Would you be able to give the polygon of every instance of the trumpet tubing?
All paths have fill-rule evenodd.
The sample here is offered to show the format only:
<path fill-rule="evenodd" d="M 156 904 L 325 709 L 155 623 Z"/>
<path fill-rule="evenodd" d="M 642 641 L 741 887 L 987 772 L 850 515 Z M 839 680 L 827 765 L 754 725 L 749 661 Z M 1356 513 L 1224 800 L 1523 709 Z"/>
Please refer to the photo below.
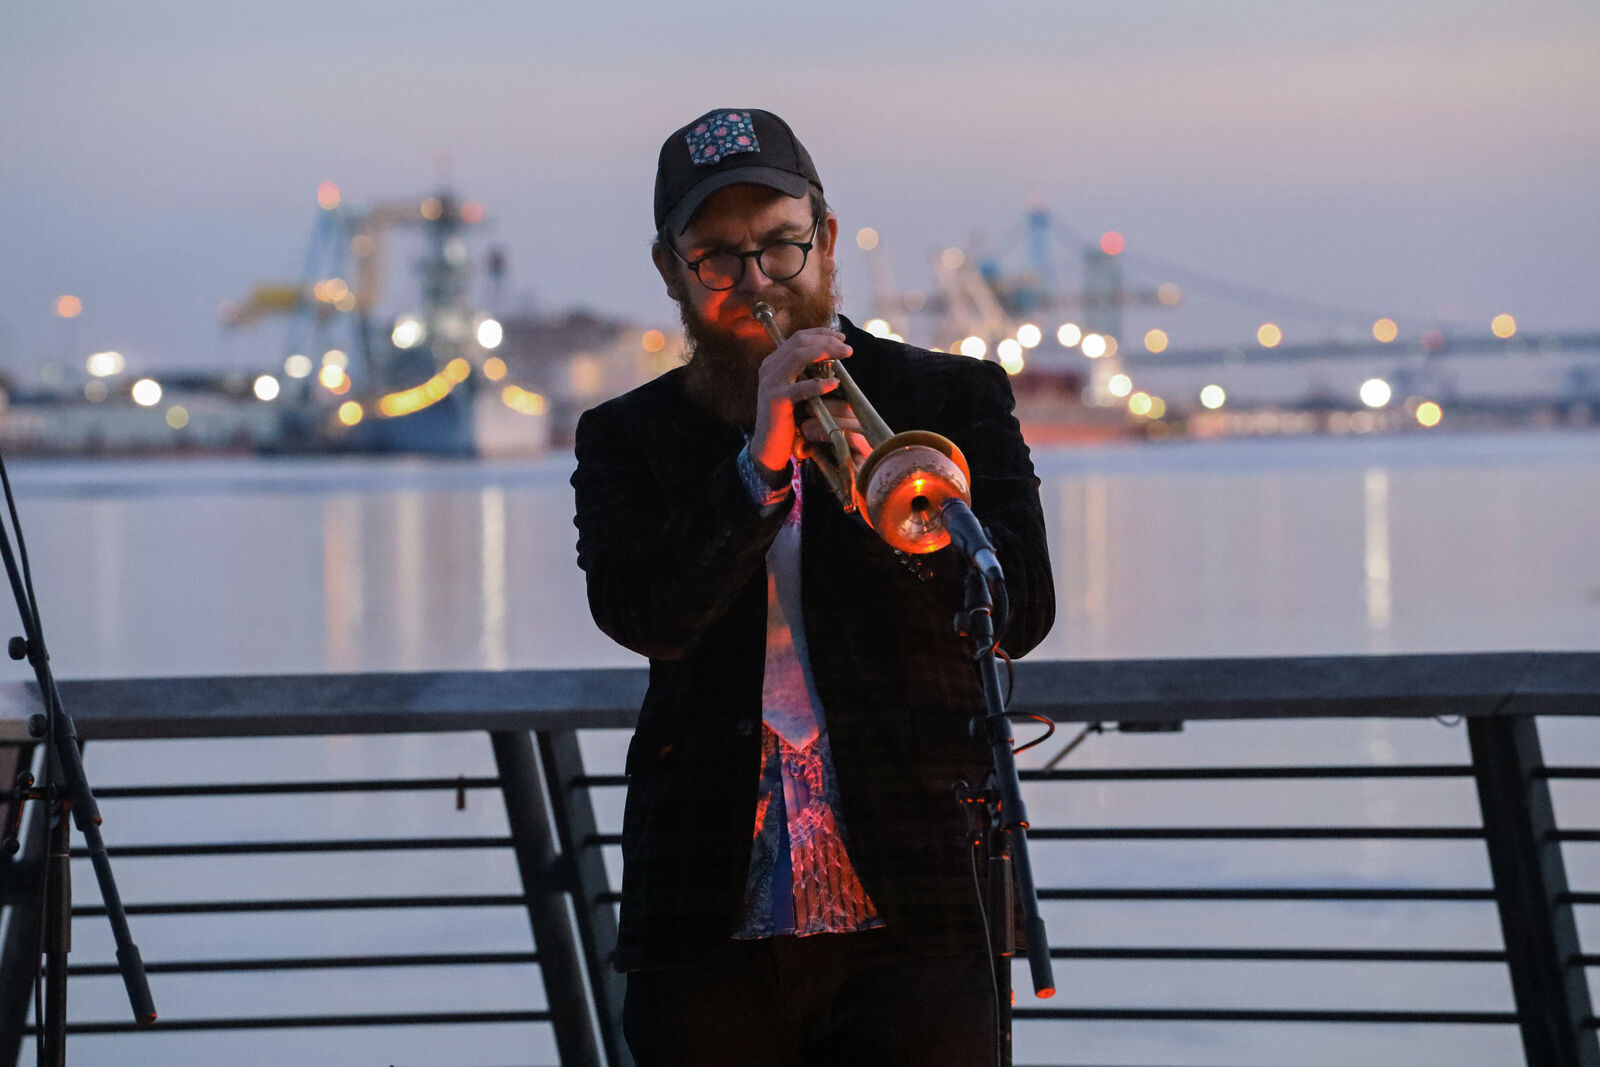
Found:
<path fill-rule="evenodd" d="M 930 553 L 944 547 L 951 540 L 941 512 L 945 502 L 954 498 L 970 504 L 970 470 L 959 448 L 947 438 L 930 431 L 892 432 L 843 365 L 834 359 L 815 364 L 811 376 L 835 378 L 873 451 L 856 467 L 846 434 L 820 396 L 807 404 L 829 438 L 829 450 L 813 455 L 846 512 L 857 511 L 892 548 L 915 554 Z M 776 347 L 786 339 L 775 323 L 774 308 L 759 300 L 752 309 Z"/>

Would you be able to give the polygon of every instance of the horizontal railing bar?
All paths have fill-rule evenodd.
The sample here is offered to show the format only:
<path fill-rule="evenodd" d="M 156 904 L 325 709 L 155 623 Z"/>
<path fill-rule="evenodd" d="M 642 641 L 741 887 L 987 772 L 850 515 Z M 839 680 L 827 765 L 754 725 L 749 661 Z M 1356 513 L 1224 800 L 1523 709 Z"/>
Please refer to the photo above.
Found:
<path fill-rule="evenodd" d="M 1024 770 L 1019 773 L 1024 781 L 1180 780 L 1295 779 L 1396 778 L 1440 778 L 1469 777 L 1474 773 L 1469 765 L 1437 764 L 1371 766 L 1373 765 L 1219 766 L 1071 769 L 1061 770 Z"/>
<path fill-rule="evenodd" d="M 112 799 L 212 796 L 379 792 L 445 791 L 497 789 L 500 784 L 497 777 L 477 777 L 473 778 L 452 778 L 348 780 L 242 783 L 217 783 L 184 785 L 96 787 L 94 791 L 98 799 Z"/>
<path fill-rule="evenodd" d="M 342 910 L 426 909 L 525 906 L 530 898 L 521 894 L 503 895 L 421 896 L 403 897 L 351 897 L 261 900 L 174 902 L 124 905 L 128 915 L 159 915 L 214 914 L 241 912 L 280 912 Z M 103 905 L 74 906 L 71 913 L 76 917 L 103 917 L 107 912 Z"/>
<path fill-rule="evenodd" d="M 150 974 L 179 973 L 265 972 L 292 970 L 387 968 L 398 967 L 426 967 L 535 964 L 540 961 L 537 952 L 481 952 L 367 956 L 278 958 L 227 960 L 145 961 L 144 968 Z M 69 964 L 69 976 L 107 976 L 121 974 L 117 963 Z"/>
<path fill-rule="evenodd" d="M 1548 832 L 1543 836 L 1546 841 L 1566 842 L 1600 842 L 1600 829 L 1559 829 Z"/>
<path fill-rule="evenodd" d="M 1483 840 L 1484 832 L 1481 828 L 1461 827 L 1317 827 L 1288 826 L 1280 827 L 1029 827 L 1027 837 L 1031 840 L 1168 840 L 1389 839 L 1418 840 Z"/>
<path fill-rule="evenodd" d="M 160 1019 L 156 1026 L 163 1032 L 181 1032 L 235 1030 L 472 1024 L 551 1022 L 549 1011 L 485 1011 L 481 1012 L 436 1012 L 323 1016 L 257 1017 L 222 1017 L 211 1019 Z M 131 1022 L 90 1022 L 68 1023 L 67 1034 L 86 1035 L 149 1032 L 149 1028 Z M 31 1036 L 36 1032 L 32 1026 L 22 1032 Z"/>
<path fill-rule="evenodd" d="M 1588 892 L 1570 891 L 1563 893 L 1555 894 L 1556 903 L 1582 905 L 1595 905 L 1600 904 L 1600 892 Z"/>
<path fill-rule="evenodd" d="M 587 774 L 573 777 L 569 782 L 569 787 L 586 789 L 597 788 L 623 787 L 629 784 L 628 776 L 624 774 Z"/>
<path fill-rule="evenodd" d="M 1532 769 L 1530 777 L 1552 779 L 1600 779 L 1600 767 L 1556 766 L 1545 766 Z"/>
<path fill-rule="evenodd" d="M 1013 1018 L 1037 1020 L 1226 1022 L 1291 1023 L 1388 1023 L 1453 1025 L 1472 1024 L 1510 1025 L 1519 1021 L 1515 1012 L 1461 1011 L 1248 1009 L 1133 1009 L 1111 1008 L 1022 1008 L 1013 1009 Z"/>
<path fill-rule="evenodd" d="M 1551 715 L 1592 715 L 1600 704 L 1600 652 L 1512 652 L 1370 656 L 1282 657 L 1172 660 L 1025 661 L 1017 664 L 1013 711 L 1062 721 L 1144 723 L 1213 719 L 1404 718 Z M 473 671 L 101 679 L 61 682 L 61 696 L 85 739 L 267 736 L 627 728 L 633 724 L 649 683 L 645 668 L 612 669 Z M 40 707 L 35 683 L 21 680 L 0 684 L 0 740 L 27 741 L 27 717 Z"/>
<path fill-rule="evenodd" d="M 255 842 L 226 842 L 160 845 L 128 845 L 109 847 L 106 852 L 113 858 L 135 858 L 345 852 L 496 849 L 511 847 L 511 839 L 505 836 L 475 837 L 390 838 Z"/>
<path fill-rule="evenodd" d="M 1042 887 L 1037 890 L 1040 900 L 1228 901 L 1408 901 L 1475 902 L 1496 900 L 1493 888 L 1355 888 L 1333 887 L 1301 888 L 1165 887 L 1120 888 L 1106 887 L 1059 888 Z"/>
<path fill-rule="evenodd" d="M 1415 962 L 1504 964 L 1508 959 L 1504 950 L 1372 949 L 1223 948 L 1055 947 L 1051 947 L 1050 956 L 1057 959 L 1254 961 L 1335 962 Z"/>

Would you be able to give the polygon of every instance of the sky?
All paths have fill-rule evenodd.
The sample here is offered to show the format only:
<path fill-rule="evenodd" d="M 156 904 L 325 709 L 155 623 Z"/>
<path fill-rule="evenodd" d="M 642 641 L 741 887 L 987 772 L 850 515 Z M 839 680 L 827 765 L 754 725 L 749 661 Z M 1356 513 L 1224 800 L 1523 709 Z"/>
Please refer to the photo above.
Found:
<path fill-rule="evenodd" d="M 873 225 L 897 286 L 930 289 L 938 250 L 960 244 L 1020 269 L 1029 253 L 1022 218 L 1032 198 L 1060 223 L 1052 247 L 1063 287 L 1076 285 L 1076 239 L 1115 229 L 1127 238 L 1124 268 L 1132 286 L 1194 279 L 1184 308 L 1136 313 L 1170 331 L 1174 348 L 1249 339 L 1264 318 L 1283 322 L 1287 341 L 1365 329 L 1376 314 L 1396 318 L 1404 336 L 1432 326 L 1483 334 L 1492 315 L 1510 311 L 1525 332 L 1600 329 L 1600 6 L 1578 0 L 1390 0 L 1386 2 L 875 2 L 814 0 L 802 6 L 705 3 L 351 2 L 12 2 L 0 24 L 0 371 L 25 379 L 45 359 L 80 369 L 87 353 L 114 347 L 134 370 L 179 366 L 269 368 L 282 358 L 283 324 L 230 333 L 218 325 L 219 306 L 260 282 L 297 279 L 312 235 L 319 182 L 337 181 L 349 206 L 428 194 L 442 178 L 488 213 L 476 250 L 505 247 L 515 305 L 553 311 L 579 306 L 659 326 L 674 317 L 647 256 L 654 163 L 664 136 L 710 107 L 765 107 L 785 116 L 812 152 L 847 240 L 840 254 L 845 310 L 863 318 L 871 303 L 871 270 L 848 236 Z M 69 323 L 52 314 L 60 293 L 79 296 L 84 312 Z M 406 310 L 402 261 L 387 310 Z"/>

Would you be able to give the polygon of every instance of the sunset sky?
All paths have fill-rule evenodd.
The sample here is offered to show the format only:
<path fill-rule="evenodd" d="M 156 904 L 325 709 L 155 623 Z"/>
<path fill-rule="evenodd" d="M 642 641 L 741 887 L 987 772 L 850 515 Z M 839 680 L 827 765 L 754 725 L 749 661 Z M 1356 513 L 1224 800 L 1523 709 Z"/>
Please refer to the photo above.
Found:
<path fill-rule="evenodd" d="M 1246 339 L 1269 316 L 1302 341 L 1391 315 L 1405 334 L 1436 326 L 1482 334 L 1494 313 L 1512 312 L 1524 331 L 1600 329 L 1600 7 L 1576 0 L 1283 3 L 1028 2 L 883 4 L 818 0 L 792 7 L 701 3 L 230 3 L 25 3 L 7 5 L 0 46 L 0 370 L 26 379 L 45 358 L 79 369 L 88 352 L 115 347 L 134 370 L 191 364 L 265 369 L 282 358 L 282 324 L 230 336 L 218 326 L 218 307 L 258 282 L 298 278 L 315 218 L 317 184 L 335 180 L 350 205 L 428 194 L 442 177 L 488 212 L 477 248 L 506 247 L 514 305 L 553 310 L 579 305 L 661 326 L 673 316 L 647 258 L 654 160 L 664 135 L 709 107 L 763 106 L 786 116 L 815 157 L 845 235 L 871 224 L 901 287 L 931 288 L 930 257 L 949 244 L 975 245 L 1019 268 L 1028 254 L 1021 218 L 1031 196 L 1076 234 L 1123 233 L 1130 283 L 1190 273 L 1224 296 L 1162 314 L 1174 346 Z M 863 318 L 871 299 L 867 261 L 850 240 L 841 255 L 846 311 Z M 405 311 L 404 260 L 391 264 L 391 312 Z M 52 312 L 61 293 L 81 297 L 83 314 L 67 323 Z M 1072 252 L 1062 236 L 1063 285 L 1075 284 Z"/>

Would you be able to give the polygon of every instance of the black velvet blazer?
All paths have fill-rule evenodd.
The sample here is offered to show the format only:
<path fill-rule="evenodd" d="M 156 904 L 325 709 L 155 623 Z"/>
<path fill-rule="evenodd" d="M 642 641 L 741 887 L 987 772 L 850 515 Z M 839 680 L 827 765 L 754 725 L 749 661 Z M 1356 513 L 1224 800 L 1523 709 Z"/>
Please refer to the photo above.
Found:
<path fill-rule="evenodd" d="M 761 732 L 766 602 L 765 554 L 788 509 L 763 517 L 741 484 L 735 464 L 744 436 L 686 399 L 682 368 L 586 412 L 577 426 L 575 488 L 578 552 L 595 621 L 606 634 L 650 659 L 650 684 L 626 762 L 630 781 L 623 827 L 624 875 L 617 965 L 624 970 L 683 964 L 732 935 L 738 921 L 751 853 Z M 975 670 L 952 626 L 965 570 L 951 549 L 913 559 L 901 556 L 838 507 L 820 474 L 806 463 L 801 543 L 804 627 L 837 772 L 841 820 L 856 870 L 889 930 L 914 950 L 944 953 L 983 945 L 962 813 L 951 795 L 955 781 L 982 782 L 990 757 L 967 728 L 984 703 Z M 891 428 L 936 430 L 961 447 L 972 469 L 972 508 L 989 530 L 1004 569 L 1012 613 L 1002 647 L 1016 657 L 1045 637 L 1054 618 L 1054 596 L 1036 477 L 1016 420 L 1008 378 L 998 365 L 878 339 L 841 320 L 852 353 L 847 368 Z"/>

